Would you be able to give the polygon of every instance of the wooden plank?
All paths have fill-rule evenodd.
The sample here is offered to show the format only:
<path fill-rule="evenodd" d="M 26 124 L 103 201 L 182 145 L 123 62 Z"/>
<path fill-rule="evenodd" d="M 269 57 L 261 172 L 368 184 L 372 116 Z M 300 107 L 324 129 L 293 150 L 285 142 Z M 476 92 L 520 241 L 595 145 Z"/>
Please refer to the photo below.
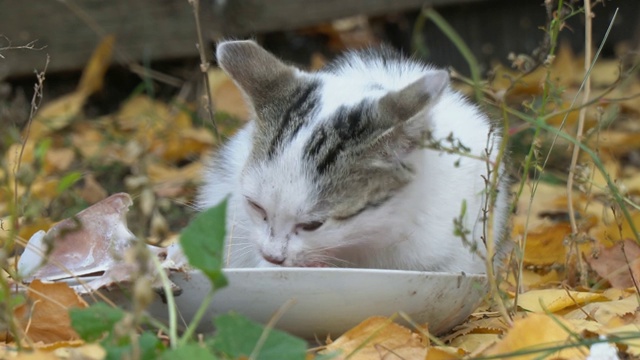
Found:
<path fill-rule="evenodd" d="M 3 52 L 4 59 L 0 58 L 0 78 L 26 75 L 43 67 L 47 53 L 50 57 L 49 72 L 79 69 L 84 65 L 103 34 L 115 34 L 117 41 L 116 60 L 125 64 L 135 60 L 144 63 L 156 60 L 193 56 L 197 56 L 195 27 L 192 9 L 187 0 L 86 0 L 68 1 L 34 0 L 26 1 L 0 0 L 0 34 L 11 40 L 13 45 L 21 45 L 36 40 L 42 50 L 12 50 Z M 424 5 L 436 6 L 467 2 L 476 2 L 485 0 L 207 0 L 201 2 L 201 18 L 207 40 L 214 40 L 226 36 L 240 37 L 269 31 L 294 29 L 356 14 L 379 15 L 418 8 Z M 0 39 L 0 49 L 7 42 Z"/>
<path fill-rule="evenodd" d="M 423 6 L 440 6 L 483 1 L 487 0 L 307 0 L 280 0 L 276 1 L 254 0 L 217 0 L 214 13 L 218 22 L 222 25 L 222 30 L 231 34 L 243 34 L 258 32 L 293 29 L 318 23 L 360 14 L 368 16 L 381 15 L 419 8 Z"/>

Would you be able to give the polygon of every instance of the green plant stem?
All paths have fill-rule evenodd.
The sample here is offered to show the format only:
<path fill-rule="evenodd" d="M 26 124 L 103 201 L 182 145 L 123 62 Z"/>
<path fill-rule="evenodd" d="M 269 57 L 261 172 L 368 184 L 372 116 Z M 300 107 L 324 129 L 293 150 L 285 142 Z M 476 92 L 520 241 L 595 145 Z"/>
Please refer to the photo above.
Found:
<path fill-rule="evenodd" d="M 459 35 L 446 21 L 441 15 L 431 8 L 426 8 L 422 10 L 422 15 L 434 22 L 438 27 L 457 48 L 469 66 L 475 94 L 476 101 L 481 102 L 483 98 L 479 66 L 477 61 L 472 52 L 461 37 Z"/>
<path fill-rule="evenodd" d="M 524 188 L 531 166 L 536 162 L 533 158 L 537 158 L 536 149 L 537 151 L 536 141 L 539 137 L 542 129 L 536 125 L 532 140 L 532 144 L 526 157 L 523 173 L 524 175 L 521 180 L 514 200 L 509 213 L 513 211 Z M 514 307 L 516 307 L 518 302 L 518 296 L 520 292 L 521 277 L 523 272 L 524 264 L 524 250 L 526 246 L 530 216 L 527 216 L 525 223 L 521 250 L 518 256 L 518 272 L 516 276 L 517 291 L 515 292 Z M 550 21 L 549 30 L 550 43 L 549 56 L 555 56 L 557 45 L 557 39 L 564 19 L 555 18 Z M 547 67 L 543 89 L 542 100 L 537 116 L 539 116 L 546 110 L 550 95 L 549 93 L 550 73 L 550 69 Z M 537 188 L 539 176 L 535 176 L 533 184 L 527 213 L 530 214 L 533 201 Z M 561 10 L 564 5 L 563 0 L 559 0 L 557 7 L 557 13 L 560 14 Z M 510 109 L 503 103 L 503 110 L 509 112 Z"/>
<path fill-rule="evenodd" d="M 159 260 L 155 255 L 151 254 L 151 258 L 153 262 L 155 268 L 161 280 L 163 289 L 165 296 L 168 310 L 169 326 L 169 336 L 170 344 L 172 349 L 176 349 L 178 345 L 177 324 L 177 319 L 176 306 L 175 299 L 171 287 L 171 283 Z"/>
<path fill-rule="evenodd" d="M 585 87 L 582 104 L 588 102 L 591 90 L 591 80 L 590 71 L 592 68 L 591 60 L 592 50 L 591 46 L 592 32 L 592 17 L 590 0 L 584 0 L 585 16 L 585 57 L 584 61 L 585 71 L 585 77 L 583 81 Z M 567 191 L 569 216 L 572 232 L 574 236 L 578 234 L 578 228 L 575 216 L 573 201 L 573 185 L 576 167 L 580 150 L 579 146 L 574 146 L 569 171 L 569 175 L 567 183 Z M 578 128 L 576 134 L 576 140 L 582 143 L 587 107 L 580 108 L 578 123 Z M 613 18 L 610 25 L 614 23 Z M 594 62 L 598 58 L 593 58 Z"/>
<path fill-rule="evenodd" d="M 619 206 L 634 235 L 636 242 L 640 243 L 640 236 L 631 216 L 625 204 L 624 198 L 621 196 L 619 191 L 606 170 L 603 164 L 595 152 L 594 152 L 586 145 L 578 141 L 570 135 L 563 132 L 545 122 L 544 117 L 540 118 L 533 118 L 514 109 L 506 108 L 507 112 L 542 129 L 558 135 L 561 138 L 575 145 L 580 147 L 581 151 L 585 152 L 593 161 L 597 169 L 601 172 L 614 199 Z"/>
<path fill-rule="evenodd" d="M 185 346 L 194 334 L 196 329 L 203 317 L 211 302 L 216 291 L 212 288 L 205 296 L 196 312 L 192 318 L 186 330 L 182 336 L 178 343 L 179 347 Z"/>
<path fill-rule="evenodd" d="M 295 304 L 295 299 L 290 299 L 282 305 L 271 318 L 264 328 L 262 333 L 250 355 L 248 360 L 256 360 L 269 335 L 271 331 L 275 326 L 275 325 L 285 313 L 288 310 Z"/>

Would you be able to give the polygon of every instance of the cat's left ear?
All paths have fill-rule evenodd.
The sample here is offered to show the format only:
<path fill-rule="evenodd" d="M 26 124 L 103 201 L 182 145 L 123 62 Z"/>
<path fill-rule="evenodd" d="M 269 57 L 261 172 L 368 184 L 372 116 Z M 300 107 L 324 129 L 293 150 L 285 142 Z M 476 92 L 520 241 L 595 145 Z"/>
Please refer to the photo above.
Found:
<path fill-rule="evenodd" d="M 441 70 L 431 70 L 417 80 L 400 90 L 391 92 L 380 99 L 378 108 L 382 116 L 388 119 L 392 119 L 395 124 L 406 122 L 414 117 L 434 104 L 440 96 L 449 85 L 449 75 L 447 71 Z"/>
<path fill-rule="evenodd" d="M 284 63 L 253 41 L 226 41 L 218 44 L 216 52 L 217 61 L 220 67 L 229 74 L 255 105 L 259 107 L 267 102 L 279 93 L 286 93 L 295 83 L 296 69 Z"/>

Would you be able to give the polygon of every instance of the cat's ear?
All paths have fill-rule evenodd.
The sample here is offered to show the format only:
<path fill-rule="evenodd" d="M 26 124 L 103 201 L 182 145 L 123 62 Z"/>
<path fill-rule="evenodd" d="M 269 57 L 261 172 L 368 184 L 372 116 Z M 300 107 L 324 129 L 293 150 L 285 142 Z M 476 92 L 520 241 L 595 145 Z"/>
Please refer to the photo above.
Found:
<path fill-rule="evenodd" d="M 258 106 L 271 99 L 280 92 L 286 92 L 295 82 L 296 69 L 284 63 L 253 41 L 227 41 L 219 43 L 216 51 L 216 55 L 219 66 L 228 73 L 231 77 L 253 102 Z"/>
<path fill-rule="evenodd" d="M 424 113 L 436 103 L 449 84 L 449 76 L 447 72 L 442 70 L 431 70 L 417 80 L 400 90 L 389 93 L 379 100 L 378 107 L 379 119 L 384 122 L 383 127 L 388 127 L 388 131 L 379 137 L 373 140 L 372 144 L 378 148 L 377 153 L 383 155 L 386 161 L 376 163 L 380 165 L 399 164 L 404 156 L 409 154 L 417 147 L 423 144 L 426 136 L 432 127 L 431 119 Z M 415 116 L 425 114 L 424 116 Z"/>
<path fill-rule="evenodd" d="M 430 107 L 438 98 L 447 87 L 449 83 L 449 76 L 447 72 L 443 70 L 431 70 L 417 80 L 400 90 L 391 92 L 386 95 L 379 100 L 379 110 L 382 116 L 388 119 L 393 119 L 396 124 L 408 121 L 422 111 Z"/>

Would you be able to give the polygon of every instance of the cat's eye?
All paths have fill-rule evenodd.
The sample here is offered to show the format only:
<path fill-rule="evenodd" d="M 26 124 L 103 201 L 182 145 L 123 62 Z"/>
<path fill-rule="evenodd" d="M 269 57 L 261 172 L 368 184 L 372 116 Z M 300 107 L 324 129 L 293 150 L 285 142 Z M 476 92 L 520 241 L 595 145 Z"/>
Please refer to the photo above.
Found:
<path fill-rule="evenodd" d="M 320 221 L 313 221 L 311 222 L 298 224 L 297 227 L 305 231 L 314 231 L 321 227 L 324 223 Z"/>
<path fill-rule="evenodd" d="M 246 199 L 248 203 L 263 219 L 265 222 L 267 219 L 267 214 L 265 210 L 259 205 L 253 201 L 247 198 L 248 199 Z"/>

